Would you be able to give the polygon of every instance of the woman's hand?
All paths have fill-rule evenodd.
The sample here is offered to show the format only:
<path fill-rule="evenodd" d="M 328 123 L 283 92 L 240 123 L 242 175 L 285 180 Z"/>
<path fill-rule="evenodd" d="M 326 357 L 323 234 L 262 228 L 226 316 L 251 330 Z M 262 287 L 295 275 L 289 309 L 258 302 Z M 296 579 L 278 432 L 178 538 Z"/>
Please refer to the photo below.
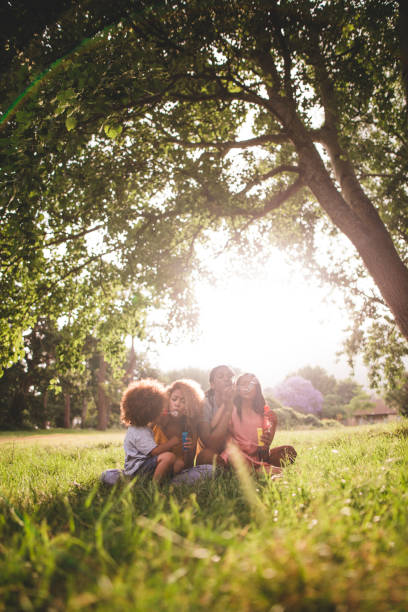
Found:
<path fill-rule="evenodd" d="M 265 430 L 262 435 L 261 438 L 261 440 L 263 443 L 268 449 L 269 451 L 269 448 L 272 442 L 274 436 L 274 432 L 271 430 L 267 431 Z"/>
<path fill-rule="evenodd" d="M 270 410 L 268 414 L 269 428 L 268 430 L 264 430 L 261 439 L 264 444 L 268 449 L 268 452 L 276 431 L 277 423 L 277 417 L 274 412 Z"/>
<path fill-rule="evenodd" d="M 193 442 L 191 436 L 188 435 L 183 441 L 183 451 L 191 451 L 193 447 Z"/>
<path fill-rule="evenodd" d="M 222 397 L 223 403 L 225 408 L 232 410 L 233 404 L 233 400 L 235 396 L 236 392 L 236 388 L 234 384 L 231 384 L 231 385 L 224 388 Z"/>

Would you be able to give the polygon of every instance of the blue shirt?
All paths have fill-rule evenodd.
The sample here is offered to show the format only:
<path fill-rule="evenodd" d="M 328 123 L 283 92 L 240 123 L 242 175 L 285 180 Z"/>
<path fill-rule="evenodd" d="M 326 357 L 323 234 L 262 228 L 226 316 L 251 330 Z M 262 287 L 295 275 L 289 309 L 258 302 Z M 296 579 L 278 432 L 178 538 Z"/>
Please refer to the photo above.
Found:
<path fill-rule="evenodd" d="M 143 427 L 129 426 L 124 441 L 125 461 L 124 470 L 124 474 L 128 476 L 134 475 L 150 455 L 151 452 L 157 445 L 154 439 L 152 430 L 147 426 Z"/>

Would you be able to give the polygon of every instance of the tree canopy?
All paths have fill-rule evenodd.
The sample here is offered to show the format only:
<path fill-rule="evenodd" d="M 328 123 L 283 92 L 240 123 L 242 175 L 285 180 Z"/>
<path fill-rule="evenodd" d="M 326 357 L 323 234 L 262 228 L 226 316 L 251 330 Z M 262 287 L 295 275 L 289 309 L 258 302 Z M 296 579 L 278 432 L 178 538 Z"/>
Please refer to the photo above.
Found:
<path fill-rule="evenodd" d="M 4 90 L 0 149 L 2 196 L 0 359 L 3 365 L 11 364 L 21 353 L 23 332 L 34 325 L 40 313 L 78 323 L 77 328 L 104 338 L 99 327 L 124 329 L 129 334 L 142 329 L 143 312 L 152 304 L 176 303 L 181 309 L 189 303 L 189 272 L 197 266 L 196 245 L 208 237 L 208 231 L 222 226 L 233 239 L 246 240 L 248 256 L 271 243 L 289 246 L 303 257 L 309 256 L 325 279 L 347 286 L 356 307 L 392 331 L 406 356 L 408 335 L 407 192 L 406 49 L 402 32 L 406 15 L 395 0 L 282 0 L 266 3 L 255 0 L 231 0 L 140 2 L 79 1 L 46 13 L 47 2 L 40 3 L 35 23 L 13 23 L 2 49 L 3 69 L 0 79 Z M 362 264 L 350 268 L 335 250 L 323 261 L 313 257 L 320 231 L 331 238 L 343 233 L 351 243 L 349 256 Z M 11 0 L 5 14 L 9 22 L 21 4 Z M 360 277 L 368 274 L 375 282 L 368 292 Z M 364 343 L 364 328 L 361 324 L 353 343 Z M 117 324 L 124 308 L 127 324 Z"/>

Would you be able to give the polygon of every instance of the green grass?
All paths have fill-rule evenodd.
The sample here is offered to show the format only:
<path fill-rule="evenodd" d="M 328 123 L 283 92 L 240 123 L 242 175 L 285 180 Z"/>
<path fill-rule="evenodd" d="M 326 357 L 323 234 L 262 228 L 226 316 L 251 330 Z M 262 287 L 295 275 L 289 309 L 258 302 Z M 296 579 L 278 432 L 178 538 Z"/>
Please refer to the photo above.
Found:
<path fill-rule="evenodd" d="M 8 442 L 17 439 L 21 441 L 25 439 L 36 438 L 40 436 L 43 438 L 55 436 L 56 434 L 63 435 L 65 439 L 69 439 L 69 436 L 74 435 L 81 438 L 91 437 L 94 439 L 111 439 L 117 435 L 125 436 L 126 428 L 121 428 L 109 430 L 109 433 L 104 432 L 93 429 L 73 429 L 59 428 L 35 430 L 36 429 L 13 431 L 0 431 L 0 444 Z"/>
<path fill-rule="evenodd" d="M 155 488 L 153 484 L 137 482 L 108 489 L 99 483 L 99 475 L 105 468 L 123 465 L 122 433 L 50 436 L 12 440 L 3 437 L 0 444 L 0 610 L 47 610 L 51 611 L 98 610 L 146 610 L 285 611 L 408 611 L 408 422 L 392 424 L 359 428 L 280 432 L 275 444 L 293 443 L 299 454 L 296 463 L 285 470 L 284 477 L 273 482 L 261 476 L 253 482 L 253 491 L 236 477 L 222 476 L 190 486 Z"/>

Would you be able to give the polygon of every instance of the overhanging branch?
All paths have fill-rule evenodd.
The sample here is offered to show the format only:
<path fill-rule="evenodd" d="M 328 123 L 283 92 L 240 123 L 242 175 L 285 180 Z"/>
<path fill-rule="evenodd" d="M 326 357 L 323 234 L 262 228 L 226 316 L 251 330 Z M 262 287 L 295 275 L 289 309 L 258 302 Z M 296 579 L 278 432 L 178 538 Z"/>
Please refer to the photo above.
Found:
<path fill-rule="evenodd" d="M 206 141 L 194 142 L 186 140 L 181 140 L 174 137 L 167 137 L 165 141 L 180 145 L 186 148 L 216 148 L 224 151 L 232 149 L 242 149 L 259 146 L 270 143 L 278 143 L 288 142 L 289 139 L 284 131 L 280 133 L 260 136 L 240 141 Z"/>
<path fill-rule="evenodd" d="M 262 218 L 270 212 L 278 208 L 297 193 L 304 185 L 304 180 L 300 175 L 293 184 L 286 189 L 275 194 L 264 205 L 260 210 L 251 210 L 240 208 L 236 208 L 234 211 L 234 215 L 239 215 L 248 216 L 254 219 Z"/>
<path fill-rule="evenodd" d="M 237 195 L 245 195 L 249 190 L 267 180 L 277 175 L 286 172 L 297 173 L 301 172 L 298 166 L 288 165 L 281 165 L 276 167 L 264 174 L 259 176 L 248 183 Z"/>

